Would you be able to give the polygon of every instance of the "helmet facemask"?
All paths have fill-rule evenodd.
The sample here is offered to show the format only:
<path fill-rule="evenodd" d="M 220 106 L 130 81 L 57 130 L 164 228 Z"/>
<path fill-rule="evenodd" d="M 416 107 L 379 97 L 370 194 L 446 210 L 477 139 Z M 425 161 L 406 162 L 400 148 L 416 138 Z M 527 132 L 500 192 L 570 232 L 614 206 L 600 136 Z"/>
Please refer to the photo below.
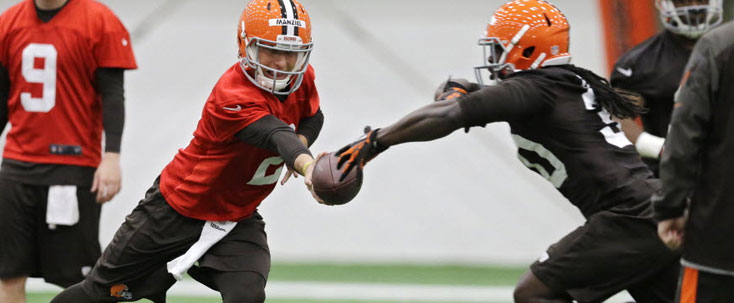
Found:
<path fill-rule="evenodd" d="M 302 82 L 304 74 L 307 69 L 311 51 L 313 47 L 313 43 L 301 43 L 297 37 L 286 37 L 290 39 L 279 36 L 279 41 L 272 41 L 256 37 L 252 37 L 247 40 L 246 52 L 246 56 L 239 58 L 241 67 L 249 80 L 257 86 L 276 95 L 288 95 L 298 89 Z M 288 70 L 282 70 L 270 67 L 260 62 L 260 53 L 262 49 L 271 50 L 275 52 L 286 52 L 285 56 L 293 55 L 296 56 L 295 64 Z M 282 56 L 285 54 L 279 54 L 275 56 Z M 295 41 L 285 41 L 291 39 Z"/>
<path fill-rule="evenodd" d="M 515 71 L 515 66 L 511 63 L 506 63 L 506 57 L 508 53 L 508 49 L 502 44 L 499 38 L 493 37 L 479 39 L 478 43 L 483 49 L 483 64 L 479 66 L 474 67 L 475 75 L 479 84 L 484 84 L 484 79 L 489 79 L 494 82 L 498 81 L 506 75 Z M 485 76 L 485 72 L 490 74 Z"/>
<path fill-rule="evenodd" d="M 702 1 L 685 1 L 663 0 L 656 0 L 655 4 L 659 11 L 662 24 L 668 30 L 676 34 L 682 35 L 691 39 L 697 39 L 711 28 L 719 24 L 723 21 L 723 5 L 721 0 L 714 0 L 704 1 L 708 4 L 698 3 Z"/>

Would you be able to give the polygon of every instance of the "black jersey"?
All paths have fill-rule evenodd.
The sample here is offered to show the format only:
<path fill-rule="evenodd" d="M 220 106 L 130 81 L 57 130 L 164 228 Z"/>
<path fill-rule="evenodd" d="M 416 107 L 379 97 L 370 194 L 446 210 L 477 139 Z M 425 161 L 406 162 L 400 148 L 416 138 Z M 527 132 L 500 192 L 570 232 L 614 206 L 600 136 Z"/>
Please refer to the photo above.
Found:
<path fill-rule="evenodd" d="M 666 137 L 673 107 L 673 97 L 679 86 L 686 64 L 692 51 L 685 47 L 681 37 L 667 31 L 663 31 L 636 46 L 626 53 L 616 62 L 610 78 L 612 86 L 641 94 L 645 100 L 645 106 L 649 111 L 641 116 L 644 130 L 653 135 L 660 137 Z"/>
<path fill-rule="evenodd" d="M 538 70 L 522 71 L 513 74 L 496 86 L 489 86 L 468 95 L 459 100 L 464 121 L 467 126 L 474 126 L 497 121 L 506 121 L 510 124 L 512 136 L 518 147 L 518 158 L 529 168 L 548 180 L 572 203 L 580 209 L 584 216 L 588 217 L 599 211 L 646 201 L 655 189 L 647 181 L 652 178 L 652 173 L 641 160 L 630 141 L 623 134 L 618 123 L 612 120 L 610 114 L 596 103 L 594 92 L 581 77 L 563 67 L 549 67 Z"/>

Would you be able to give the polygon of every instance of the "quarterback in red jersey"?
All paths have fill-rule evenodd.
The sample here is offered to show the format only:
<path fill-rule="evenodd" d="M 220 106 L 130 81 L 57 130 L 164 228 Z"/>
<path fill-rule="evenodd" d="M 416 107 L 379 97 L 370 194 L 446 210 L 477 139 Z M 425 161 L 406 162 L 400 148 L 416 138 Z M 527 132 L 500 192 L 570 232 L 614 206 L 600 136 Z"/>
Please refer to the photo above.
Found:
<path fill-rule="evenodd" d="M 308 63 L 312 47 L 310 18 L 302 5 L 296 0 L 252 0 L 246 7 L 237 25 L 237 38 L 239 49 L 239 62 L 226 70 L 213 89 L 205 105 L 193 138 L 187 147 L 178 152 L 120 228 L 98 262 L 84 281 L 64 290 L 51 302 L 104 302 L 137 300 L 145 297 L 155 302 L 164 302 L 167 289 L 186 272 L 200 282 L 221 293 L 223 302 L 264 302 L 266 283 L 270 268 L 270 256 L 262 217 L 255 210 L 274 188 L 284 168 L 288 170 L 282 184 L 294 172 L 305 176 L 305 184 L 310 189 L 314 160 L 307 146 L 315 141 L 323 124 L 313 69 Z"/>
<path fill-rule="evenodd" d="M 93 0 L 25 0 L 0 14 L 0 133 L 10 123 L 0 171 L 0 231 L 5 235 L 0 240 L 0 302 L 24 302 L 24 287 L 27 276 L 43 277 L 46 281 L 62 286 L 68 286 L 81 281 L 101 255 L 98 233 L 101 203 L 109 201 L 120 189 L 119 151 L 124 119 L 124 70 L 137 68 L 128 32 L 117 17 L 105 6 Z M 102 149 L 103 131 L 105 136 L 104 155 Z"/>

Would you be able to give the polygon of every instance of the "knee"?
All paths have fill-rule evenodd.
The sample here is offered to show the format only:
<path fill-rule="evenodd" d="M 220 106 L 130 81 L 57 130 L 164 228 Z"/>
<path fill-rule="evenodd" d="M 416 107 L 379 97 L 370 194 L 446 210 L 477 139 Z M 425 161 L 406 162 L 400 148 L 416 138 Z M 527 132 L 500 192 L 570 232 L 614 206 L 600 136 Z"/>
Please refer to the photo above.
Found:
<path fill-rule="evenodd" d="M 224 287 L 220 287 L 223 303 L 260 303 L 264 302 L 266 297 L 265 290 L 265 279 L 259 274 L 252 272 L 248 272 L 246 273 L 232 273 L 231 280 L 224 285 L 220 282 L 220 286 L 226 286 Z M 222 277 L 228 276 L 227 274 Z"/>
<path fill-rule="evenodd" d="M 519 303 L 526 303 L 543 301 L 554 302 L 568 302 L 561 299 L 562 295 L 553 291 L 537 278 L 533 273 L 529 271 L 523 275 L 514 290 L 513 294 L 514 302 Z"/>
<path fill-rule="evenodd" d="M 244 287 L 238 290 L 230 290 L 222 293 L 223 303 L 261 303 L 265 302 L 265 297 L 266 297 L 264 288 L 257 288 L 247 286 L 249 287 Z"/>

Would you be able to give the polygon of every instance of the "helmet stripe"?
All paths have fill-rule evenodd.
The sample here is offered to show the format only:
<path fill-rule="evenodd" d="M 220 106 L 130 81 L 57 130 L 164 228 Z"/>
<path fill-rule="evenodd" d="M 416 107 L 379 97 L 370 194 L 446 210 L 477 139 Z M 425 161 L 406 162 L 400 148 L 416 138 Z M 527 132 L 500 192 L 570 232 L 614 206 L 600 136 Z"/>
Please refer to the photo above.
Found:
<path fill-rule="evenodd" d="M 278 0 L 281 7 L 281 14 L 283 18 L 291 20 L 295 19 L 294 16 L 294 6 L 291 0 Z M 295 30 L 296 26 L 290 25 L 283 25 L 283 35 L 294 35 Z"/>
<path fill-rule="evenodd" d="M 281 8 L 281 18 L 286 19 L 288 18 L 287 14 L 283 0 L 278 0 L 280 8 Z M 284 25 L 282 27 L 282 33 L 283 35 L 287 35 L 288 34 L 287 27 L 288 26 Z"/>
<path fill-rule="evenodd" d="M 297 20 L 298 19 L 299 19 L 297 8 L 295 2 L 288 0 L 291 2 L 292 6 L 292 8 L 293 18 Z M 299 35 L 299 28 L 298 26 L 294 26 L 294 35 L 297 36 Z"/>

